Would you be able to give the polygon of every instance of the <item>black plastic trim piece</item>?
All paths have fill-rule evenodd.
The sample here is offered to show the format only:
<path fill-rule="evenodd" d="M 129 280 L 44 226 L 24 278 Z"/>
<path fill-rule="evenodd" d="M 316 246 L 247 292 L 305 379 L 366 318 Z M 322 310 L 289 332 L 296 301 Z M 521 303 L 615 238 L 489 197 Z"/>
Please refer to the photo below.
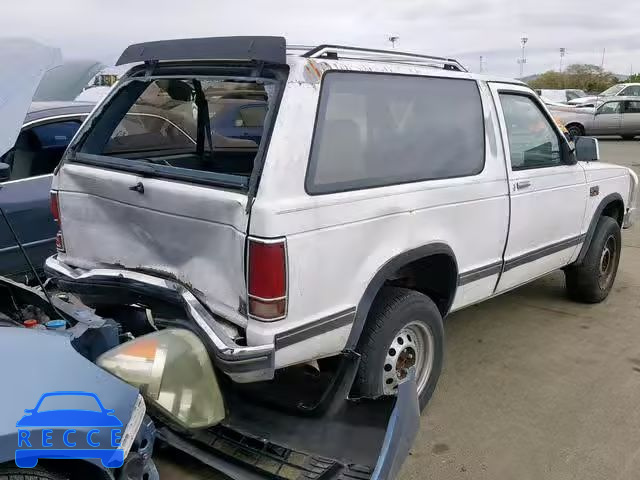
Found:
<path fill-rule="evenodd" d="M 443 243 L 431 243 L 402 253 L 391 259 L 377 271 L 367 287 L 356 309 L 356 313 L 352 329 L 346 347 L 348 349 L 354 349 L 358 342 L 372 304 L 375 297 L 387 279 L 402 267 L 412 262 L 432 255 L 441 254 L 447 255 L 453 260 L 456 270 L 452 284 L 447 286 L 451 293 L 448 304 L 445 309 L 445 312 L 449 312 L 454 298 L 458 280 L 458 268 L 456 258 L 451 248 L 447 245 Z"/>
<path fill-rule="evenodd" d="M 574 264 L 578 265 L 582 263 L 586 255 L 594 234 L 598 222 L 605 208 L 613 202 L 618 201 L 624 205 L 624 201 L 619 193 L 613 193 L 604 197 L 596 209 L 592 218 L 588 229 L 586 233 L 584 242 L 580 252 Z"/>
<path fill-rule="evenodd" d="M 494 263 L 465 272 L 460 274 L 458 278 L 458 284 L 459 286 L 467 284 L 490 276 L 495 275 L 500 273 L 502 269 L 503 262 L 499 261 Z"/>
<path fill-rule="evenodd" d="M 231 36 L 224 37 L 194 38 L 156 41 L 130 45 L 124 51 L 116 63 L 118 65 L 140 62 L 165 61 L 191 61 L 206 60 L 263 62 L 271 64 L 286 64 L 286 41 L 284 37 L 268 36 Z"/>
<path fill-rule="evenodd" d="M 505 262 L 504 270 L 505 272 L 517 267 L 521 266 L 547 256 L 561 251 L 584 242 L 585 238 L 585 234 L 574 237 L 528 252 Z"/>
<path fill-rule="evenodd" d="M 343 311 L 334 314 L 305 325 L 280 333 L 275 336 L 275 345 L 276 349 L 281 349 L 308 339 L 331 331 L 353 323 L 355 316 L 356 309 L 352 307 Z"/>

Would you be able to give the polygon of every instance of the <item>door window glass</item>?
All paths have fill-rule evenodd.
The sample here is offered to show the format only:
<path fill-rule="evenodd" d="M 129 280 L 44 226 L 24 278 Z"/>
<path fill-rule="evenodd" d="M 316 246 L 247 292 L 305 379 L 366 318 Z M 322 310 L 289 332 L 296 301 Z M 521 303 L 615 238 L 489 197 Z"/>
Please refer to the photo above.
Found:
<path fill-rule="evenodd" d="M 617 114 L 621 113 L 621 107 L 622 103 L 620 102 L 608 102 L 601 106 L 598 111 L 598 114 L 602 115 L 605 114 Z"/>
<path fill-rule="evenodd" d="M 630 102 L 626 102 L 626 106 L 625 113 L 640 113 L 640 101 L 628 101 Z"/>
<path fill-rule="evenodd" d="M 240 110 L 240 117 L 242 121 L 242 126 L 250 128 L 263 127 L 266 114 L 266 105 L 264 106 L 257 106 L 245 107 Z"/>
<path fill-rule="evenodd" d="M 559 136 L 550 122 L 537 105 L 530 97 L 516 94 L 500 94 L 500 99 L 502 106 L 508 134 L 512 170 L 521 170 L 535 168 L 549 167 L 561 165 L 562 161 Z"/>
<path fill-rule="evenodd" d="M 11 167 L 10 181 L 18 180 L 41 175 L 51 174 L 58 164 L 65 150 L 81 124 L 81 120 L 66 120 L 68 121 L 49 123 L 39 125 L 23 131 L 19 135 L 14 148 L 1 159 L 3 163 L 7 163 Z"/>

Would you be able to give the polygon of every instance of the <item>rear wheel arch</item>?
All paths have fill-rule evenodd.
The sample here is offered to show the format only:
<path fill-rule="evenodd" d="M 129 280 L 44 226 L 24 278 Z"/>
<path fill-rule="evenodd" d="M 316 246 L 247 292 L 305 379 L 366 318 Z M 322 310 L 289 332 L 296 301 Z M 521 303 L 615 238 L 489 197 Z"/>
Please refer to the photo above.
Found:
<path fill-rule="evenodd" d="M 385 286 L 397 286 L 412 289 L 423 293 L 431 298 L 438 308 L 443 318 L 449 311 L 454 299 L 458 282 L 458 266 L 454 252 L 447 244 L 438 242 L 428 244 L 402 253 L 388 260 L 376 273 L 370 281 L 356 308 L 356 313 L 352 329 L 347 344 L 347 348 L 355 348 L 365 325 L 374 300 Z M 439 274 L 429 276 L 426 272 L 434 273 L 434 269 Z"/>
<path fill-rule="evenodd" d="M 613 217 L 621 228 L 625 209 L 622 197 L 619 193 L 612 193 L 603 198 L 594 212 L 581 249 L 577 259 L 574 264 L 578 265 L 582 263 L 586 255 L 594 235 L 599 219 L 603 216 Z"/>

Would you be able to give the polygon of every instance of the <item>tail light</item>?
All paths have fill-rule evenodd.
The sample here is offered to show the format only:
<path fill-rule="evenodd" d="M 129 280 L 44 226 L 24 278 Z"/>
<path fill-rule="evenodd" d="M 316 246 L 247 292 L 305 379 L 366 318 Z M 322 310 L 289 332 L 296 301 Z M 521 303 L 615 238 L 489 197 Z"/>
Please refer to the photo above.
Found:
<path fill-rule="evenodd" d="M 59 204 L 58 192 L 53 189 L 50 193 L 50 206 L 52 215 L 59 228 L 58 232 L 56 236 L 56 247 L 59 252 L 63 252 L 65 251 L 63 234 L 62 234 Z"/>
<path fill-rule="evenodd" d="M 277 320 L 285 317 L 287 310 L 287 262 L 286 243 L 284 239 L 270 240 L 253 238 L 249 240 L 248 251 L 248 309 L 250 316 L 260 320 L 269 321 Z"/>

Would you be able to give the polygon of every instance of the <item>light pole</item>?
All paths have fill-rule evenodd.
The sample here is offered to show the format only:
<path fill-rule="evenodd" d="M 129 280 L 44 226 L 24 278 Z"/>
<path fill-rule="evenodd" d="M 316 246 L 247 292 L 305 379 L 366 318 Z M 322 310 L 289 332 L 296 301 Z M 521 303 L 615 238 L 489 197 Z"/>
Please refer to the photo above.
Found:
<path fill-rule="evenodd" d="M 479 72 L 482 73 L 483 73 L 483 68 L 484 58 L 481 54 L 479 57 Z"/>
<path fill-rule="evenodd" d="M 392 49 L 395 49 L 395 43 L 399 40 L 399 36 L 389 36 L 388 39 L 389 43 L 390 41 L 392 45 Z"/>
<path fill-rule="evenodd" d="M 522 78 L 524 73 L 524 64 L 526 63 L 525 46 L 528 41 L 528 37 L 524 36 L 520 38 L 521 44 L 521 57 L 518 61 L 518 62 L 520 66 L 520 77 L 518 78 Z"/>
<path fill-rule="evenodd" d="M 561 48 L 559 49 L 560 55 L 560 68 L 559 70 L 561 74 L 563 71 L 563 61 L 564 57 L 566 54 L 566 48 Z"/>

